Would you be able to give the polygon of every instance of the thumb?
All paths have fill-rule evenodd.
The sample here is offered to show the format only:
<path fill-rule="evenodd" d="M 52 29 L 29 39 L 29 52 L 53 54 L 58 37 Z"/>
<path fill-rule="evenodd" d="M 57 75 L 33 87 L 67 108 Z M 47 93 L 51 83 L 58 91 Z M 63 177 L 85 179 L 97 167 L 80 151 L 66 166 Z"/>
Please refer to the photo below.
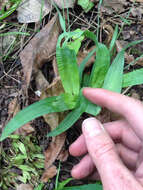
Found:
<path fill-rule="evenodd" d="M 99 173 L 104 189 L 121 189 L 127 187 L 126 184 L 130 187 L 131 183 L 129 184 L 128 185 L 128 181 L 132 181 L 133 185 L 139 185 L 135 180 L 133 176 L 128 169 L 124 166 L 119 157 L 116 151 L 115 145 L 110 137 L 103 127 L 103 126 L 99 121 L 94 118 L 90 118 L 83 121 L 82 127 L 83 133 L 89 154 L 93 161 Z"/>

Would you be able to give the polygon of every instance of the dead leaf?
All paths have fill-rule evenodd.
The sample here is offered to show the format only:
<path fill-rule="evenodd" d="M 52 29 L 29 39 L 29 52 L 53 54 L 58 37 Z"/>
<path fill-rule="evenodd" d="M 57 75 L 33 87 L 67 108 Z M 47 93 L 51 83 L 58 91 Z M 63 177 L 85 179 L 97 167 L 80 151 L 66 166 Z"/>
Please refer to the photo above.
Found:
<path fill-rule="evenodd" d="M 17 97 L 15 97 L 9 104 L 8 108 L 8 112 L 9 118 L 8 119 L 12 118 L 13 117 L 20 111 L 20 106 L 19 106 Z"/>
<path fill-rule="evenodd" d="M 27 23 L 38 22 L 40 20 L 41 16 L 42 13 L 42 18 L 46 15 L 52 10 L 52 6 L 50 1 L 44 0 L 44 2 L 39 0 L 23 0 L 20 5 L 18 9 L 17 8 L 18 14 L 18 16 L 17 17 L 19 22 L 22 23 Z M 41 9 L 42 7 L 42 11 L 41 13 Z"/>
<path fill-rule="evenodd" d="M 59 23 L 57 15 L 55 15 L 49 23 L 38 33 L 35 36 L 28 44 L 20 54 L 20 57 L 23 68 L 25 79 L 28 88 L 30 82 L 32 71 L 32 70 L 36 72 L 38 69 L 40 67 L 48 60 L 49 56 L 55 52 L 57 40 L 59 35 L 60 29 Z"/>
<path fill-rule="evenodd" d="M 53 165 L 45 171 L 42 176 L 41 181 L 45 183 L 50 179 L 54 177 L 57 173 L 57 169 L 56 166 Z"/>
<path fill-rule="evenodd" d="M 112 39 L 114 32 L 114 31 L 112 26 L 108 24 L 104 24 L 103 27 L 103 29 L 107 35 L 107 36 L 104 43 L 105 43 L 108 47 Z"/>
<path fill-rule="evenodd" d="M 32 127 L 30 123 L 28 123 L 24 125 L 15 131 L 14 134 L 23 135 L 25 136 L 34 132 L 35 131 L 33 127 Z"/>
<path fill-rule="evenodd" d="M 76 0 L 67 0 L 69 1 L 65 0 L 54 0 L 54 1 L 58 6 L 58 7 L 62 9 L 65 8 L 73 8 L 75 1 Z"/>
<path fill-rule="evenodd" d="M 42 181 L 47 182 L 46 180 L 50 179 L 49 178 L 49 168 L 51 168 L 53 163 L 57 159 L 63 148 L 65 141 L 66 137 L 66 133 L 62 133 L 62 134 L 52 138 L 52 140 L 44 154 L 45 154 L 45 171 L 42 176 Z M 60 77 L 56 77 L 50 85 L 43 91 L 41 96 L 40 98 L 42 99 L 47 97 L 56 96 L 64 92 L 64 90 L 61 82 Z M 47 114 L 43 116 L 45 121 L 49 124 L 51 130 L 55 129 L 63 119 L 65 117 L 65 113 L 50 113 L 52 114 Z M 38 84 L 38 86 L 45 86 L 46 83 L 48 83 L 44 80 L 38 80 L 38 76 L 36 80 Z M 55 176 L 55 171 L 54 174 Z"/>
<path fill-rule="evenodd" d="M 142 19 L 143 11 L 143 7 L 134 7 L 131 9 L 131 13 L 133 17 L 139 17 L 137 18 L 141 20 Z M 142 2 L 143 2 L 143 1 L 142 0 Z"/>
<path fill-rule="evenodd" d="M 91 51 L 96 48 L 94 47 L 96 46 L 92 46 L 90 49 L 86 49 L 82 51 L 79 51 L 78 55 L 77 56 L 77 60 L 79 66 L 80 64 L 83 60 L 89 53 Z M 86 64 L 86 67 L 89 67 L 93 62 L 94 64 L 95 58 L 96 53 L 95 52 L 91 58 L 90 58 Z"/>
<path fill-rule="evenodd" d="M 45 167 L 46 169 L 50 167 L 57 158 L 61 150 L 62 149 L 65 142 L 66 135 L 67 134 L 63 133 L 54 138 L 53 139 L 48 148 L 45 152 L 45 162 L 46 160 L 45 164 Z"/>
<path fill-rule="evenodd" d="M 124 5 L 127 5 L 127 1 L 125 0 L 111 0 L 113 1 L 109 0 L 103 0 L 102 7 L 102 11 L 109 13 L 107 14 L 112 14 L 114 12 L 118 12 L 119 13 L 123 11 L 124 9 Z"/>
<path fill-rule="evenodd" d="M 46 89 L 48 88 L 49 84 L 49 83 L 44 76 L 41 70 L 38 70 L 35 78 L 36 82 L 36 86 L 37 90 L 40 90 L 38 91 L 42 92 Z"/>
<path fill-rule="evenodd" d="M 133 60 L 134 62 L 134 58 L 133 55 L 128 55 L 125 51 L 125 59 L 126 59 L 128 64 L 130 64 Z M 121 43 L 123 43 L 121 41 L 117 40 L 116 43 L 117 52 L 120 52 L 122 50 L 123 46 Z"/>
<path fill-rule="evenodd" d="M 16 190 L 33 190 L 33 189 L 32 185 L 28 184 L 21 184 L 17 186 Z"/>
<path fill-rule="evenodd" d="M 60 154 L 58 155 L 57 160 L 61 160 L 59 161 L 63 162 L 67 161 L 68 155 L 69 157 L 69 152 L 66 150 L 61 150 Z"/>
<path fill-rule="evenodd" d="M 44 18 L 54 7 L 51 2 L 51 0 L 43 0 L 45 1 L 37 0 L 23 0 L 20 5 L 18 9 L 17 8 L 18 14 L 18 16 L 17 17 L 19 22 L 22 23 L 29 23 L 36 22 L 40 21 L 41 17 Z M 65 8 L 72 8 L 74 5 L 75 0 L 53 0 L 54 3 L 57 4 L 58 7 L 62 9 Z M 41 11 L 42 9 L 42 13 Z"/>

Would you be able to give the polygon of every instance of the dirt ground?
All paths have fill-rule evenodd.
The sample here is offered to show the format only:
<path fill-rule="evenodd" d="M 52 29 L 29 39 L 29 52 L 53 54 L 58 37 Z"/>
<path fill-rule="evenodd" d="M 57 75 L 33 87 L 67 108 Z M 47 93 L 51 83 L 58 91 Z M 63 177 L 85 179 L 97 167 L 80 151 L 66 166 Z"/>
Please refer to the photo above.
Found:
<path fill-rule="evenodd" d="M 12 100 L 16 98 L 21 109 L 30 104 L 36 102 L 40 98 L 35 94 L 36 88 L 35 81 L 35 77 L 36 76 L 32 75 L 30 83 L 27 94 L 25 94 L 25 83 L 23 74 L 23 70 L 19 56 L 19 54 L 24 47 L 35 34 L 35 27 L 39 29 L 43 28 L 46 23 L 54 16 L 56 11 L 54 10 L 50 14 L 43 19 L 42 24 L 29 24 L 27 27 L 31 29 L 30 34 L 31 35 L 23 39 L 23 48 L 20 43 L 15 44 L 13 50 L 9 54 L 7 58 L 4 58 L 5 52 L 1 44 L 0 48 L 1 53 L 0 60 L 0 128 L 0 134 L 3 128 L 11 117 L 12 117 L 12 113 L 9 113 L 9 105 Z M 117 10 L 112 7 L 112 10 L 105 6 L 101 9 L 100 18 L 100 41 L 107 43 L 107 45 L 111 38 L 110 34 L 115 27 L 116 24 L 119 24 L 120 29 L 123 25 L 123 19 L 128 15 L 130 8 L 134 8 L 127 19 L 129 22 L 125 23 L 119 39 L 123 44 L 136 40 L 143 40 L 143 13 L 140 9 L 143 5 L 143 3 L 134 3 L 130 1 L 124 1 L 125 3 Z M 97 25 L 97 7 L 98 3 L 95 3 L 95 7 L 90 11 L 86 13 L 82 10 L 80 6 L 76 5 L 74 8 L 69 10 L 69 14 L 71 27 L 71 31 L 77 28 L 88 29 L 95 32 Z M 34 129 L 34 135 L 37 141 L 38 146 L 40 146 L 43 153 L 52 139 L 47 139 L 46 135 L 49 130 L 49 127 L 42 117 L 40 117 L 32 122 L 32 126 Z M 81 131 L 80 127 L 82 122 L 89 115 L 83 114 L 79 120 L 72 128 L 68 130 L 64 148 L 68 150 L 69 145 L 80 135 Z M 64 162 L 61 165 L 59 181 L 62 181 L 72 176 L 70 174 L 71 168 L 82 158 L 75 158 L 69 155 L 68 159 Z M 139 99 L 143 102 L 143 85 L 139 85 L 127 89 L 123 89 L 123 93 L 134 97 Z M 17 23 L 16 11 L 11 16 L 7 18 L 3 21 L 1 21 L 0 26 L 5 22 L 9 22 L 17 25 L 10 26 L 6 28 L 3 28 L 0 32 L 7 32 L 15 29 L 21 25 Z M 131 48 L 127 51 L 127 54 L 135 58 L 142 55 L 143 49 L 143 44 L 140 44 L 135 47 Z M 11 146 L 11 139 L 7 139 L 0 144 L 0 152 L 4 151 L 8 154 L 12 154 L 8 150 Z M 126 64 L 127 68 L 125 72 L 140 68 L 143 66 L 143 59 L 139 64 L 131 65 L 129 66 L 128 60 L 126 58 Z M 54 177 L 44 185 L 44 189 L 52 190 L 54 187 L 56 177 Z M 74 180 L 68 184 L 70 185 L 78 185 L 88 183 L 88 179 L 84 180 Z M 7 167 L 7 164 L 4 157 L 0 159 L 1 166 L 0 170 L 0 174 L 3 169 Z M 87 40 L 82 45 L 81 51 L 92 46 L 91 42 Z M 53 75 L 53 71 L 50 67 L 46 78 L 51 82 Z M 47 73 L 47 65 L 41 68 L 43 73 Z M 12 185 L 4 189 L 12 190 L 16 189 Z M 108 115 L 104 115 L 103 122 L 109 119 Z M 0 36 L 0 44 L 4 43 L 4 38 Z M 53 163 L 58 167 L 59 163 L 57 160 Z M 18 185 L 21 182 L 17 181 Z M 48 61 L 45 65 L 49 64 Z"/>

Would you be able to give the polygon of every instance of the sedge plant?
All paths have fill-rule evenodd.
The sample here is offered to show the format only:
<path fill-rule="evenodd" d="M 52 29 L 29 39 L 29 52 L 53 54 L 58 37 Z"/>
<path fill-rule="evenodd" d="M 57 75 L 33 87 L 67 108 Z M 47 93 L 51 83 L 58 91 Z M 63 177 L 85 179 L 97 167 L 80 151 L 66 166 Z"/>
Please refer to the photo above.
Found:
<path fill-rule="evenodd" d="M 87 30 L 84 31 L 79 29 L 74 31 L 67 32 L 65 22 L 59 10 L 57 10 L 59 15 L 60 22 L 63 33 L 59 37 L 57 43 L 56 50 L 56 54 L 57 66 L 64 90 L 64 92 L 58 96 L 54 96 L 46 98 L 27 107 L 21 111 L 13 118 L 9 122 L 4 129 L 0 138 L 1 141 L 8 137 L 12 133 L 17 129 L 32 120 L 45 114 L 57 112 L 63 112 L 69 110 L 68 114 L 59 125 L 59 126 L 48 134 L 48 136 L 55 136 L 60 134 L 70 128 L 80 117 L 84 112 L 95 116 L 100 113 L 101 107 L 91 103 L 82 95 L 82 91 L 83 87 L 102 88 L 110 90 L 116 92 L 121 93 L 122 88 L 139 84 L 143 84 L 143 69 L 139 69 L 129 73 L 123 74 L 125 60 L 124 55 L 126 49 L 130 47 L 139 43 L 143 42 L 143 40 L 131 42 L 125 47 L 116 55 L 114 59 L 112 57 L 113 51 L 118 34 L 118 26 L 116 26 L 114 34 L 109 47 L 107 47 L 102 43 L 98 42 L 96 35 L 94 33 Z M 84 38 L 88 38 L 92 40 L 95 44 L 96 48 L 92 50 L 82 62 L 78 67 L 77 60 L 77 56 L 81 43 Z M 85 65 L 89 59 L 96 51 L 95 61 L 92 68 L 90 75 L 86 75 L 84 72 Z M 111 64 L 111 58 L 113 59 Z"/>

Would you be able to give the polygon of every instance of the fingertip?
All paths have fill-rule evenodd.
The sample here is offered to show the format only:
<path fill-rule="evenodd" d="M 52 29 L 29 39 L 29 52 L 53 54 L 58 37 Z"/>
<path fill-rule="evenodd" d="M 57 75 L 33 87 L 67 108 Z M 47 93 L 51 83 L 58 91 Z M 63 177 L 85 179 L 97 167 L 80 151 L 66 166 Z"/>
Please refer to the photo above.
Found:
<path fill-rule="evenodd" d="M 71 171 L 71 176 L 76 179 L 80 179 L 80 176 L 78 170 L 75 168 L 77 168 L 77 164 L 76 167 L 75 165 Z"/>

